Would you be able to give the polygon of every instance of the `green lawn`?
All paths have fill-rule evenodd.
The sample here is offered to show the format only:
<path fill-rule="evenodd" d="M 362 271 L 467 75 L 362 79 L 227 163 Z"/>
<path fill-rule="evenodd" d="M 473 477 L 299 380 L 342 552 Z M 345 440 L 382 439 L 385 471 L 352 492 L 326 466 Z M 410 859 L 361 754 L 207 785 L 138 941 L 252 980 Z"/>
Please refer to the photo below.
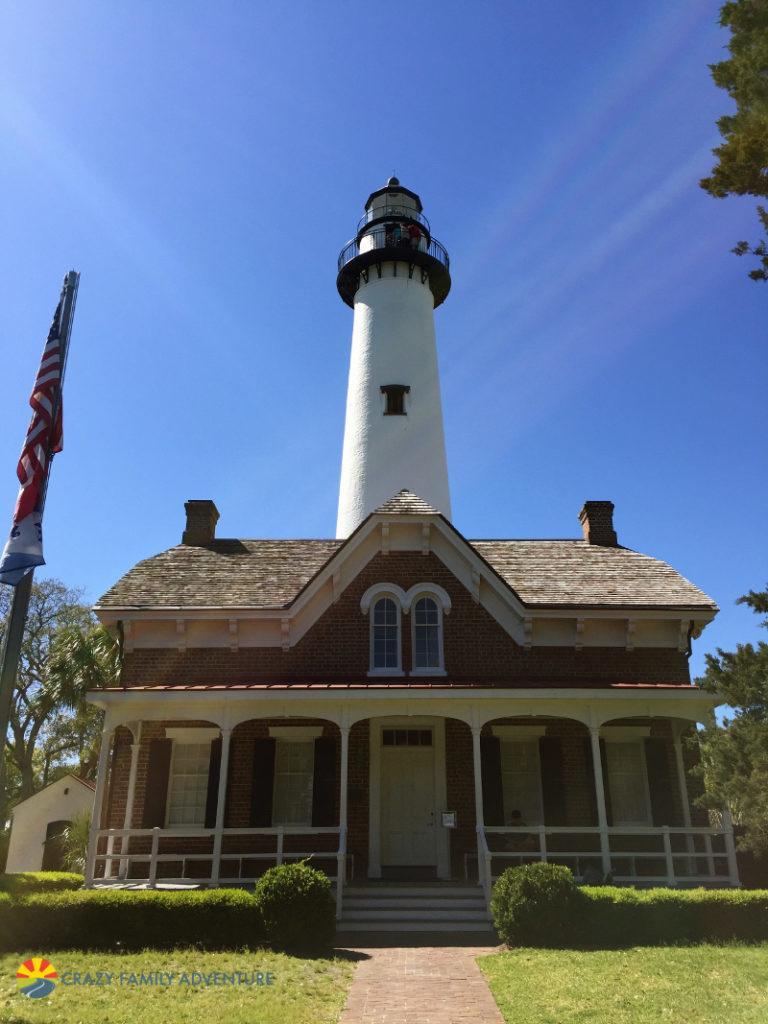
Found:
<path fill-rule="evenodd" d="M 136 954 L 57 952 L 49 956 L 59 975 L 59 982 L 50 996 L 32 1000 L 19 992 L 15 975 L 20 964 L 29 954 L 0 955 L 0 1020 L 5 1024 L 154 1024 L 211 1024 L 220 1020 L 232 1024 L 335 1024 L 340 1015 L 355 964 L 347 959 L 306 959 L 260 950 L 238 953 L 202 953 L 192 950 L 161 952 L 151 950 Z M 190 978 L 194 970 L 202 973 L 244 971 L 273 972 L 273 985 L 231 987 L 179 984 L 177 980 L 185 971 Z M 120 973 L 177 972 L 172 984 L 164 986 L 141 986 L 116 983 Z M 102 987 L 63 985 L 66 972 L 92 973 L 99 971 L 114 973 L 116 982 Z"/>
<path fill-rule="evenodd" d="M 507 1024 L 673 1024 L 764 1024 L 768 1017 L 768 946 L 732 946 L 716 946 L 641 948 L 616 951 L 562 951 L 520 949 L 479 958 L 479 962 Z"/>

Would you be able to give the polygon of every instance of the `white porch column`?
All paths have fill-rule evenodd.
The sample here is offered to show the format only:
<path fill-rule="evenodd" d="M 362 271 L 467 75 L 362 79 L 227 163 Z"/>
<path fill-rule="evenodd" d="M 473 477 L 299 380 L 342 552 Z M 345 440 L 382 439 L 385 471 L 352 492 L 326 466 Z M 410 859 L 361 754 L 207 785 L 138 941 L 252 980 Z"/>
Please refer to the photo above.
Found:
<path fill-rule="evenodd" d="M 347 819 L 348 813 L 348 760 L 350 727 L 346 725 L 339 726 L 341 742 L 340 753 L 340 784 L 339 807 L 339 841 L 337 859 L 336 898 L 336 913 L 337 919 L 341 917 L 343 901 L 343 887 L 346 880 Z"/>
<path fill-rule="evenodd" d="M 92 888 L 95 874 L 95 857 L 97 850 L 97 834 L 101 825 L 107 770 L 113 727 L 105 722 L 102 734 L 97 770 L 97 775 L 86 860 L 84 884 L 85 888 Z"/>
<path fill-rule="evenodd" d="M 212 869 L 212 885 L 219 886 L 223 834 L 228 776 L 228 766 L 232 727 L 221 727 L 221 734 L 222 741 L 218 785 Z"/>
<path fill-rule="evenodd" d="M 126 806 L 123 824 L 123 830 L 131 829 L 133 823 L 135 794 L 138 760 L 141 742 L 141 736 L 142 722 L 129 723 L 134 739 L 131 745 L 131 758 L 126 799 Z M 118 875 L 122 880 L 128 876 L 128 863 L 127 859 L 120 859 Z M 120 852 L 125 854 L 129 845 L 129 837 L 124 836 L 121 841 Z"/>
<path fill-rule="evenodd" d="M 600 744 L 600 726 L 590 726 L 590 734 L 597 808 L 601 850 L 602 868 L 604 875 L 608 875 L 611 871 L 611 862 L 604 783 Z"/>
<path fill-rule="evenodd" d="M 472 725 L 474 790 L 476 813 L 476 833 L 478 880 L 485 890 L 486 900 L 490 899 L 491 881 L 490 858 L 486 858 L 486 842 L 484 828 L 484 808 L 483 803 L 481 747 L 480 740 L 482 727 L 478 725 Z"/>
<path fill-rule="evenodd" d="M 340 735 L 341 739 L 340 754 L 340 787 L 339 810 L 339 827 L 346 837 L 347 826 L 348 806 L 348 768 L 349 740 L 350 726 L 340 726 Z"/>

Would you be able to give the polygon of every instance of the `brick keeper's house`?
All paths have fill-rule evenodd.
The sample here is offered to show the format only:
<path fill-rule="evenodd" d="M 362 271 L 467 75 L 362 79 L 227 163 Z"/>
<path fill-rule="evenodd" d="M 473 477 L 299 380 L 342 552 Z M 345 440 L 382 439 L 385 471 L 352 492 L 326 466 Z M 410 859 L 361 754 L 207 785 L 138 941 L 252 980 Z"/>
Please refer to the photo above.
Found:
<path fill-rule="evenodd" d="M 106 712 L 87 874 L 88 885 L 249 884 L 274 863 L 309 856 L 332 877 L 344 928 L 484 928 L 491 881 L 509 864 L 544 859 L 568 864 L 578 877 L 641 884 L 739 884 L 728 816 L 714 822 L 693 806 L 695 746 L 687 741 L 711 710 L 713 699 L 690 684 L 689 646 L 718 610 L 712 600 L 667 564 L 618 544 L 610 501 L 586 501 L 580 514 L 583 537 L 557 540 L 467 540 L 451 521 L 433 315 L 450 290 L 448 255 L 431 233 L 418 196 L 393 178 L 369 198 L 356 235 L 339 256 L 338 289 L 355 311 L 336 540 L 264 540 L 216 538 L 217 509 L 212 501 L 188 501 L 182 543 L 137 564 L 98 601 L 97 614 L 122 640 L 121 686 L 90 695 Z"/>

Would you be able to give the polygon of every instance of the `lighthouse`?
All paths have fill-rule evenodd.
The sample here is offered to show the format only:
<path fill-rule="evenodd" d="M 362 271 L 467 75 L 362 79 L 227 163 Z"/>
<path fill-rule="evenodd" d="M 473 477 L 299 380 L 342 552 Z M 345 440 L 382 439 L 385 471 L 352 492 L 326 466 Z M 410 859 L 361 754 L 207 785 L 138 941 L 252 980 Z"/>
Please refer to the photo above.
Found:
<path fill-rule="evenodd" d="M 419 197 L 392 176 L 384 187 L 370 194 L 354 238 L 344 247 L 339 255 L 337 285 L 341 298 L 354 312 L 336 537 L 347 538 L 364 518 L 397 492 L 406 488 L 430 503 L 447 517 L 451 515 L 433 311 L 446 299 L 450 288 L 449 257 L 444 247 L 433 237 Z"/>

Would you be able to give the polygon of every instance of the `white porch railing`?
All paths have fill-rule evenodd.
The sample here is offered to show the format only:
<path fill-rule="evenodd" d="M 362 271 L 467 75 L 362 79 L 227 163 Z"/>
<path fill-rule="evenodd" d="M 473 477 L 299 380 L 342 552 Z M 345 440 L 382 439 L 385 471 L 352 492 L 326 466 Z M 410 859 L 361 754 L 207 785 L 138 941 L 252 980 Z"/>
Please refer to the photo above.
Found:
<path fill-rule="evenodd" d="M 739 886 L 739 880 L 733 831 L 728 828 L 702 827 L 649 827 L 611 826 L 603 831 L 598 827 L 534 826 L 487 826 L 478 829 L 479 881 L 488 892 L 501 871 L 495 871 L 497 862 L 501 862 L 501 870 L 511 865 L 540 861 L 563 864 L 571 868 L 577 880 L 603 874 L 602 850 L 607 849 L 613 883 L 621 884 L 683 886 L 700 885 Z"/>
<path fill-rule="evenodd" d="M 243 870 L 246 863 L 257 861 L 271 861 L 275 866 L 290 861 L 310 858 L 336 861 L 336 874 L 330 876 L 334 884 L 337 916 L 340 916 L 346 872 L 346 829 L 335 827 L 276 826 L 267 828 L 227 828 L 220 830 L 200 828 L 180 829 L 159 828 L 137 829 L 101 829 L 96 832 L 95 848 L 89 873 L 93 886 L 144 885 L 154 889 L 158 884 L 201 884 L 216 887 L 222 884 L 254 884 L 260 876 Z M 272 837 L 274 850 L 227 849 L 238 844 L 227 840 L 246 840 L 251 837 Z M 338 842 L 330 849 L 313 849 L 313 838 L 326 835 L 338 836 Z M 286 849 L 286 839 L 306 838 L 308 842 L 299 849 Z M 166 872 L 160 869 L 163 864 L 180 864 L 180 872 Z M 136 840 L 145 840 L 141 845 L 149 849 L 137 849 Z M 203 869 L 195 872 L 196 864 Z"/>

